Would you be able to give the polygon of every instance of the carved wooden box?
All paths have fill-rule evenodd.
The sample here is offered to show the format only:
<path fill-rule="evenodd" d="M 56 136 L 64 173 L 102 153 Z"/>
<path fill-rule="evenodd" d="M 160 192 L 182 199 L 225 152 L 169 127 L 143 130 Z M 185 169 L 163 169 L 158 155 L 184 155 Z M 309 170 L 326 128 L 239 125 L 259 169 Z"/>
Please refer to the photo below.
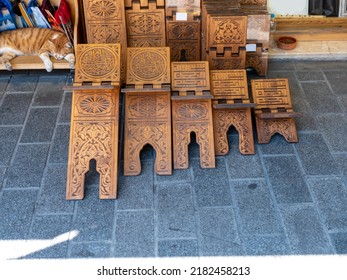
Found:
<path fill-rule="evenodd" d="M 127 86 L 123 91 L 125 95 L 124 141 L 124 175 L 129 176 L 139 175 L 141 172 L 140 152 L 145 145 L 150 144 L 156 152 L 155 172 L 160 175 L 168 175 L 172 174 L 171 114 L 170 85 L 170 50 L 167 46 L 162 48 L 128 48 L 127 52 L 128 56 L 127 63 Z"/>
<path fill-rule="evenodd" d="M 297 142 L 298 140 L 296 129 L 295 121 L 294 117 L 299 116 L 299 113 L 294 112 L 291 101 L 288 79 L 285 78 L 281 79 L 269 79 L 251 80 L 253 100 L 256 104 L 255 111 L 256 122 L 258 138 L 258 143 L 268 143 L 273 135 L 277 133 L 281 134 L 289 142 Z"/>
<path fill-rule="evenodd" d="M 134 1 L 129 0 L 125 1 L 126 13 L 126 18 L 127 38 L 129 47 L 165 47 L 166 45 L 165 14 L 164 1 L 156 0 L 158 1 Z"/>
<path fill-rule="evenodd" d="M 76 52 L 77 59 L 73 92 L 70 135 L 66 197 L 68 199 L 83 199 L 84 195 L 84 185 L 85 175 L 89 168 L 90 160 L 94 159 L 96 162 L 96 168 L 100 175 L 99 197 L 102 199 L 115 199 L 117 194 L 118 154 L 118 132 L 119 110 L 120 64 L 120 44 L 93 44 L 91 45 L 77 45 Z"/>
<path fill-rule="evenodd" d="M 211 70 L 211 90 L 214 97 L 213 102 L 213 113 L 214 129 L 215 149 L 216 155 L 226 155 L 229 151 L 229 145 L 227 135 L 230 126 L 234 126 L 239 134 L 239 151 L 243 154 L 255 154 L 251 110 L 254 104 L 250 103 L 248 92 L 247 75 L 246 70 Z"/>
<path fill-rule="evenodd" d="M 188 151 L 188 146 L 191 140 L 190 138 L 193 131 L 196 135 L 196 140 L 200 147 L 200 166 L 203 168 L 215 168 L 215 158 L 213 134 L 212 108 L 211 103 L 212 96 L 210 94 L 209 67 L 207 62 L 172 62 L 172 115 L 173 137 L 173 157 L 175 169 L 187 169 L 189 164 Z"/>
<path fill-rule="evenodd" d="M 125 12 L 123 0 L 83 0 L 83 8 L 87 41 L 88 44 L 102 44 L 119 43 L 122 47 L 122 57 L 125 58 L 126 56 L 127 38 L 125 20 Z M 121 66 L 121 80 L 125 82 L 125 60 L 123 58 Z"/>

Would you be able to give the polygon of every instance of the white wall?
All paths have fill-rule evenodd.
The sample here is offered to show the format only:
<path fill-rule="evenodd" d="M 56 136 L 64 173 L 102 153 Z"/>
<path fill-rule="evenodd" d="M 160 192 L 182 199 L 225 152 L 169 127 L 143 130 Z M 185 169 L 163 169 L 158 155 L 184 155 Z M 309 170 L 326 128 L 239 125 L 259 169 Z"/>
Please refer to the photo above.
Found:
<path fill-rule="evenodd" d="M 276 15 L 308 15 L 308 4 L 309 0 L 268 0 L 267 3 L 268 7 L 268 11 L 275 14 Z"/>

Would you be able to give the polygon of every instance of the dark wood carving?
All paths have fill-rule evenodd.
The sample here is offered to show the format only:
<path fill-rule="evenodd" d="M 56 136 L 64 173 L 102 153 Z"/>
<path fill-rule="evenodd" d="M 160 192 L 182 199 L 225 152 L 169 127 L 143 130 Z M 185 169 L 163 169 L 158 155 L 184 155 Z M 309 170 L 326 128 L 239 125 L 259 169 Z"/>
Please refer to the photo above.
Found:
<path fill-rule="evenodd" d="M 100 175 L 100 180 L 99 197 L 102 199 L 114 199 L 117 195 L 118 149 L 119 94 L 120 82 L 120 44 L 94 44 L 92 45 L 77 45 L 76 54 L 76 59 L 75 81 L 73 89 L 73 95 L 71 119 L 70 137 L 66 194 L 66 198 L 70 200 L 77 199 L 83 199 L 84 195 L 84 189 L 85 175 L 89 168 L 89 163 L 91 159 L 96 160 L 96 168 Z M 102 85 L 103 82 L 108 82 L 108 85 Z"/>
<path fill-rule="evenodd" d="M 173 157 L 175 169 L 187 169 L 189 164 L 188 151 L 188 145 L 191 140 L 190 138 L 193 131 L 196 135 L 196 140 L 200 147 L 200 166 L 203 168 L 215 168 L 215 158 L 213 132 L 212 109 L 210 90 L 209 71 L 209 67 L 207 62 L 172 62 L 172 111 L 173 145 Z"/>
<path fill-rule="evenodd" d="M 268 143 L 273 135 L 277 133 L 281 134 L 288 142 L 298 142 L 298 140 L 294 117 L 301 115 L 293 111 L 291 100 L 288 79 L 271 79 L 251 80 L 253 100 L 256 104 L 255 111 L 255 115 L 258 138 L 258 143 Z"/>
<path fill-rule="evenodd" d="M 168 47 L 162 48 L 128 48 L 127 53 L 127 87 L 123 90 L 125 94 L 124 144 L 124 175 L 129 176 L 137 175 L 141 173 L 140 153 L 142 149 L 146 144 L 150 144 L 156 152 L 155 170 L 158 175 L 170 175 L 172 171 L 171 103 L 170 97 L 171 93 L 170 88 L 170 51 Z"/>
<path fill-rule="evenodd" d="M 234 126 L 239 134 L 239 151 L 243 154 L 254 154 L 255 152 L 253 136 L 253 131 L 251 113 L 251 109 L 253 105 L 249 100 L 246 70 L 211 70 L 211 89 L 214 97 L 213 102 L 213 112 L 215 148 L 216 155 L 226 155 L 229 151 L 229 147 L 227 135 L 230 126 Z"/>

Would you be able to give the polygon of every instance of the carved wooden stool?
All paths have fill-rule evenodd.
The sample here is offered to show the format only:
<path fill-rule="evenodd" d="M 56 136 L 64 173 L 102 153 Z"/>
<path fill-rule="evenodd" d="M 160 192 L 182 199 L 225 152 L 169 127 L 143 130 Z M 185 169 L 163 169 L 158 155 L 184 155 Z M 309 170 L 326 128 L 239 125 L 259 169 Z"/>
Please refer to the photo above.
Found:
<path fill-rule="evenodd" d="M 246 70 L 211 70 L 211 90 L 214 97 L 213 102 L 213 116 L 214 128 L 215 150 L 216 155 L 226 155 L 229 151 L 229 147 L 227 135 L 230 126 L 234 126 L 239 134 L 239 150 L 241 154 L 255 154 L 252 122 L 251 109 L 255 105 L 250 102 L 248 93 L 247 76 Z"/>
<path fill-rule="evenodd" d="M 210 87 L 208 62 L 172 62 L 171 66 L 172 76 L 172 112 L 174 167 L 176 169 L 187 169 L 189 164 L 188 153 L 188 146 L 190 139 L 191 132 L 195 132 L 196 136 L 196 140 L 200 147 L 200 166 L 203 168 L 215 168 L 215 158 L 213 132 L 212 110 L 211 103 L 212 96 L 210 93 Z"/>
<path fill-rule="evenodd" d="M 124 175 L 128 176 L 141 174 L 140 152 L 146 144 L 150 144 L 156 152 L 155 169 L 156 173 L 162 175 L 168 175 L 172 174 L 171 115 L 170 96 L 171 92 L 170 87 L 170 51 L 168 47 L 162 48 L 128 48 L 127 53 L 127 84 L 126 88 L 122 90 L 125 94 L 124 146 Z"/>
<path fill-rule="evenodd" d="M 105 44 L 118 43 L 122 45 L 121 52 L 122 59 L 121 62 L 121 78 L 122 82 L 125 82 L 125 76 L 126 72 L 125 67 L 126 63 L 125 62 L 127 42 L 127 38 L 125 20 L 125 15 L 124 0 L 83 0 L 83 12 L 85 24 L 84 23 L 87 39 L 87 43 L 92 44 Z"/>
<path fill-rule="evenodd" d="M 85 175 L 89 168 L 89 163 L 92 158 L 96 160 L 96 168 L 100 175 L 100 180 L 99 197 L 102 199 L 114 199 L 117 195 L 118 153 L 119 88 L 120 76 L 120 44 L 85 44 L 76 46 L 76 57 L 75 82 L 73 88 L 73 93 L 70 134 L 66 196 L 67 199 L 83 199 L 84 195 L 84 189 Z"/>
<path fill-rule="evenodd" d="M 201 10 L 200 0 L 165 0 L 166 14 L 166 22 L 167 44 L 170 48 L 171 56 L 171 61 L 200 61 L 200 49 L 201 27 L 201 22 L 200 17 L 201 13 L 200 8 Z"/>
<path fill-rule="evenodd" d="M 126 22 L 128 42 L 128 47 L 166 47 L 165 17 L 165 5 L 164 0 L 125 0 L 126 18 Z"/>
<path fill-rule="evenodd" d="M 289 142 L 298 142 L 296 127 L 294 117 L 302 115 L 293 111 L 291 100 L 288 79 L 284 78 L 279 79 L 267 79 L 251 80 L 253 100 L 256 103 L 255 112 L 256 125 L 259 143 L 269 143 L 270 139 L 276 133 L 280 134 Z"/>

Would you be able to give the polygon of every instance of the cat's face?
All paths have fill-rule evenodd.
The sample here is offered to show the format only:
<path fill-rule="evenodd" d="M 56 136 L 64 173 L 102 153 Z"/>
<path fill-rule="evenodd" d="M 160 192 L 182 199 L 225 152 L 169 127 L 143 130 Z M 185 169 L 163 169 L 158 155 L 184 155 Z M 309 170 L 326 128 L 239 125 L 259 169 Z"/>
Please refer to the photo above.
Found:
<path fill-rule="evenodd" d="M 50 55 L 59 60 L 65 58 L 65 56 L 69 55 L 74 53 L 74 49 L 72 44 L 64 34 L 54 34 L 52 38 L 48 40 L 48 43 Z"/>

